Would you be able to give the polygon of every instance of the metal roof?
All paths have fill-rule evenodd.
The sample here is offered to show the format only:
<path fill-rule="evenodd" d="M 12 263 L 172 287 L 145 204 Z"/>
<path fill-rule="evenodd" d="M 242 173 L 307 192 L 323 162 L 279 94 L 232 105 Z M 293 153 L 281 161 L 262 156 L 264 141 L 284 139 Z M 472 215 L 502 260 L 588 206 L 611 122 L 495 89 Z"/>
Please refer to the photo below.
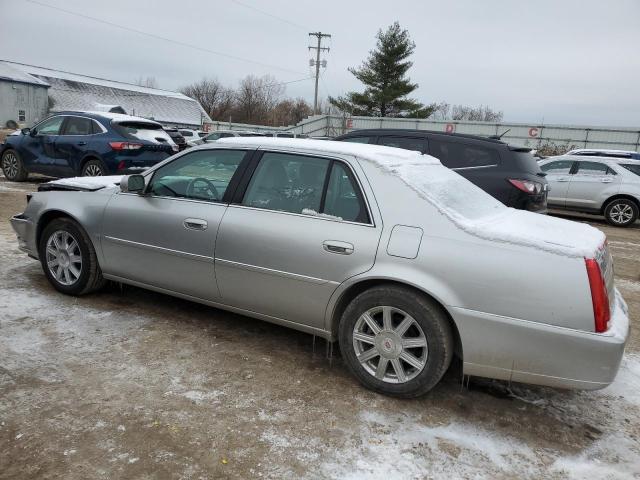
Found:
<path fill-rule="evenodd" d="M 14 82 L 37 85 L 49 87 L 49 84 L 33 76 L 18 69 L 13 67 L 5 62 L 0 62 L 0 80 L 6 80 Z"/>
<path fill-rule="evenodd" d="M 170 124 L 200 125 L 204 122 L 212 121 L 197 101 L 177 92 L 146 87 L 110 80 L 13 62 L 3 62 L 10 67 L 51 86 L 48 93 L 54 102 L 52 111 L 70 110 L 79 111 L 97 111 L 104 105 L 119 105 L 129 114 L 153 119 L 161 123 Z"/>

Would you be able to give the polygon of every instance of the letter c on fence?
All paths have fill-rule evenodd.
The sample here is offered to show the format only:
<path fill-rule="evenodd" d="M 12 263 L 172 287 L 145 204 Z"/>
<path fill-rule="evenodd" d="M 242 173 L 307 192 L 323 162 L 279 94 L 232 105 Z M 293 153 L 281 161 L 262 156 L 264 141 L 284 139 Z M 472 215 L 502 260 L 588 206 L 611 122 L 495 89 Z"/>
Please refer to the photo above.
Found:
<path fill-rule="evenodd" d="M 533 128 L 529 128 L 528 133 L 529 137 L 537 137 L 539 132 L 539 129 L 535 127 L 531 127 Z"/>
<path fill-rule="evenodd" d="M 445 130 L 446 133 L 454 133 L 455 129 L 455 125 L 450 123 L 446 125 Z"/>

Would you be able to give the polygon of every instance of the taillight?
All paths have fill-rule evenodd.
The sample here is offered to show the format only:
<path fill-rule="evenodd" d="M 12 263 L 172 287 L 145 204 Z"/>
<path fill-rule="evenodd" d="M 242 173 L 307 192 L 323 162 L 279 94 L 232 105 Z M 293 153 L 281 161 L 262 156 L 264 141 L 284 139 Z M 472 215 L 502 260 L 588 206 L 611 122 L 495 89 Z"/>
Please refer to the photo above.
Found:
<path fill-rule="evenodd" d="M 520 190 L 527 193 L 532 194 L 539 194 L 542 192 L 543 186 L 541 183 L 528 180 L 512 179 L 507 179 L 511 184 Z"/>
<path fill-rule="evenodd" d="M 143 145 L 138 143 L 124 142 L 109 142 L 110 145 L 113 150 L 136 150 L 141 149 Z"/>
<path fill-rule="evenodd" d="M 595 322 L 595 332 L 600 333 L 607 331 L 610 316 L 610 309 L 608 295 L 604 279 L 598 262 L 594 259 L 585 259 L 586 268 L 591 292 L 593 309 Z"/>

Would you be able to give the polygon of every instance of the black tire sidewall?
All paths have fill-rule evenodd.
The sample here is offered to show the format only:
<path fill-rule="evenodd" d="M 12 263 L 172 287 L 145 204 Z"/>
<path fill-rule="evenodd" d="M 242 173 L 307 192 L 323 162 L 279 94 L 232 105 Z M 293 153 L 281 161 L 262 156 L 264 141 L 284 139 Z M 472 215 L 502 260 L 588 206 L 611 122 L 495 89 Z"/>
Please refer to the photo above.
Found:
<path fill-rule="evenodd" d="M 444 313 L 434 302 L 417 292 L 392 286 L 393 287 L 376 287 L 357 296 L 344 311 L 339 326 L 339 340 L 341 352 L 351 373 L 365 386 L 379 393 L 397 397 L 410 398 L 425 394 L 438 383 L 449 366 L 453 352 L 453 339 L 450 325 Z M 357 358 L 353 347 L 352 336 L 354 326 L 359 317 L 371 307 L 387 305 L 399 308 L 414 318 L 423 330 L 427 339 L 428 351 L 427 363 L 420 374 L 408 382 L 401 384 L 390 384 L 375 378 L 363 368 Z"/>
<path fill-rule="evenodd" d="M 87 161 L 86 161 L 82 167 L 80 174 L 82 176 L 86 176 L 85 173 L 88 166 L 93 164 L 99 166 L 102 172 L 102 176 L 105 176 L 110 174 L 107 170 L 106 166 L 101 160 L 97 159 L 94 158 Z"/>
<path fill-rule="evenodd" d="M 611 202 L 606 206 L 605 211 L 605 218 L 610 225 L 618 227 L 626 227 L 630 226 L 634 224 L 638 218 L 639 214 L 639 209 L 637 204 L 631 200 L 623 199 L 618 199 Z M 628 222 L 623 224 L 618 223 L 613 221 L 610 216 L 611 209 L 617 204 L 623 204 L 631 206 L 633 213 L 632 219 Z"/>
<path fill-rule="evenodd" d="M 39 247 L 39 254 L 42 267 L 47 278 L 54 288 L 63 293 L 73 295 L 80 295 L 85 291 L 91 279 L 91 267 L 92 257 L 92 252 L 87 244 L 86 235 L 80 229 L 75 222 L 69 219 L 55 219 L 46 226 L 41 236 Z M 79 278 L 73 285 L 64 285 L 58 282 L 49 270 L 46 260 L 46 245 L 48 240 L 53 233 L 60 230 L 65 231 L 72 235 L 77 242 L 80 248 L 82 259 L 82 270 Z"/>

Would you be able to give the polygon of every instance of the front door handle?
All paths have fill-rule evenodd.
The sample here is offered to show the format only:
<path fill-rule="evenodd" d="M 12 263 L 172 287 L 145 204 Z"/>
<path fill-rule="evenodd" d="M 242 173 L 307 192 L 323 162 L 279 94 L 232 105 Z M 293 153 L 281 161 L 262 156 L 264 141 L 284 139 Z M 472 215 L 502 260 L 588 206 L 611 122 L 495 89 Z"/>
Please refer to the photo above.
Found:
<path fill-rule="evenodd" d="M 565 177 L 562 177 L 557 179 L 557 182 L 568 182 L 569 180 L 569 179 Z"/>
<path fill-rule="evenodd" d="M 80 146 L 86 146 L 87 144 L 87 142 L 85 141 L 81 141 L 77 142 L 77 145 Z"/>
<path fill-rule="evenodd" d="M 193 230 L 200 230 L 200 231 L 208 229 L 208 225 L 207 221 L 200 219 L 192 218 L 188 218 L 184 220 L 183 224 L 185 228 Z"/>
<path fill-rule="evenodd" d="M 604 183 L 610 183 L 614 180 L 611 178 L 609 178 L 605 177 L 601 179 L 601 182 Z"/>
<path fill-rule="evenodd" d="M 354 247 L 351 243 L 339 241 L 328 240 L 323 242 L 323 249 L 328 252 L 337 254 L 348 255 L 352 254 L 354 251 Z"/>

